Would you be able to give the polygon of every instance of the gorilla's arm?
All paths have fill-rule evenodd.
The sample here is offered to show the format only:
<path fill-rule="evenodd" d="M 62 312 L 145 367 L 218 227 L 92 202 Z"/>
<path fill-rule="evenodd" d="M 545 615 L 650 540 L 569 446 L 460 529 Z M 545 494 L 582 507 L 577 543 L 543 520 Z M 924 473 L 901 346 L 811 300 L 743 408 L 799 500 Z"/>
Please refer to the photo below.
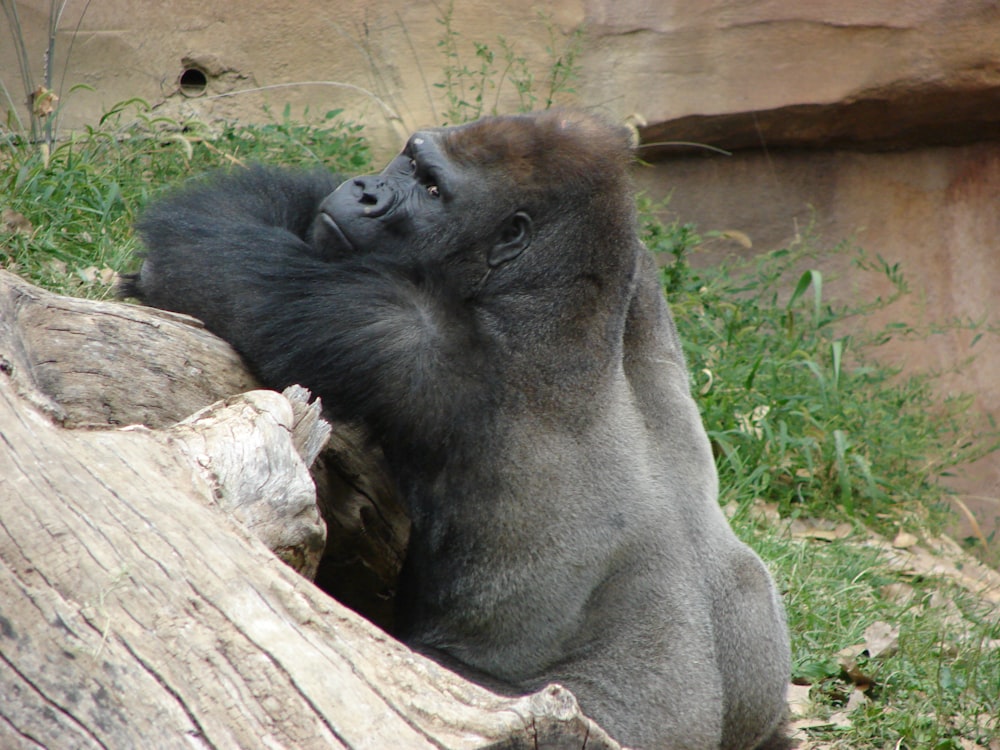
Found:
<path fill-rule="evenodd" d="M 390 447 L 395 444 L 441 447 L 447 436 L 442 432 L 464 413 L 471 419 L 484 405 L 468 403 L 484 390 L 479 382 L 489 371 L 482 362 L 484 344 L 476 335 L 471 316 L 444 288 L 447 282 L 394 267 L 384 259 L 357 258 L 335 264 L 322 264 L 301 256 L 290 259 L 275 271 L 262 267 L 254 278 L 260 280 L 263 298 L 250 303 L 256 308 L 248 317 L 262 322 L 255 331 L 246 331 L 238 338 L 230 338 L 258 370 L 263 381 L 276 389 L 297 381 L 324 399 L 324 405 L 338 418 L 363 420 Z"/>
<path fill-rule="evenodd" d="M 283 256 L 314 255 L 309 242 L 310 229 L 320 202 L 339 184 L 340 178 L 322 171 L 306 173 L 259 166 L 227 172 L 217 172 L 190 183 L 151 203 L 136 226 L 146 248 L 140 273 L 123 276 L 118 289 L 120 296 L 137 298 L 150 305 L 193 315 L 205 321 L 214 332 L 232 342 L 230 336 L 250 324 L 245 306 L 232 291 L 244 280 L 244 263 L 249 257 L 270 258 L 277 264 Z"/>
<path fill-rule="evenodd" d="M 257 165 L 232 171 L 217 171 L 190 183 L 153 202 L 137 223 L 137 230 L 148 248 L 154 245 L 172 245 L 178 253 L 186 245 L 191 253 L 202 251 L 200 245 L 209 243 L 215 238 L 252 237 L 257 232 L 278 236 L 286 233 L 302 241 L 300 249 L 307 250 L 312 226 L 321 202 L 343 181 L 343 177 L 319 169 L 307 172 Z"/>
<path fill-rule="evenodd" d="M 216 222 L 190 219 L 166 224 L 174 209 L 161 208 L 141 224 L 147 249 L 141 272 L 125 282 L 123 292 L 153 306 L 193 315 L 240 352 L 265 385 L 278 389 L 298 382 L 323 399 L 324 406 L 339 418 L 363 421 L 388 440 L 441 444 L 441 431 L 458 409 L 468 408 L 469 386 L 488 369 L 477 363 L 479 350 L 469 316 L 458 303 L 451 305 L 444 281 L 397 266 L 384 257 L 360 256 L 332 262 L 315 257 L 303 240 L 278 227 L 227 224 L 224 232 Z"/>

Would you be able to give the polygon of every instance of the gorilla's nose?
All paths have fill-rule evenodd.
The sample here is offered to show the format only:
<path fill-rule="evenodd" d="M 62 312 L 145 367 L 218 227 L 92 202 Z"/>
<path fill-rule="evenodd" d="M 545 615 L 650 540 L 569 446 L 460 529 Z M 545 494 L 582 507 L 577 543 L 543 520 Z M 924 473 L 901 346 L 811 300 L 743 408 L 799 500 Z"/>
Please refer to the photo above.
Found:
<path fill-rule="evenodd" d="M 386 213 L 393 204 L 393 193 L 382 176 L 365 176 L 354 178 L 352 186 L 358 201 L 363 207 L 364 215 L 371 218 L 376 218 Z"/>

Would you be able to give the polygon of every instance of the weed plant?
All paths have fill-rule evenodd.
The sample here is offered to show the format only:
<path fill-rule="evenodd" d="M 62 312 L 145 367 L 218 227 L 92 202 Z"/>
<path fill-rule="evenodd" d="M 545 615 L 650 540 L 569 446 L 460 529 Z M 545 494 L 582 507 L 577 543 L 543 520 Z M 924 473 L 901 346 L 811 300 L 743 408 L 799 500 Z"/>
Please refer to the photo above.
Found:
<path fill-rule="evenodd" d="M 57 37 L 67 3 L 49 2 L 46 47 L 42 55 L 43 67 L 41 80 L 37 82 L 32 70 L 31 59 L 33 51 L 27 46 L 16 0 L 0 0 L 0 6 L 6 19 L 10 34 L 8 41 L 12 44 L 18 64 L 20 81 L 29 110 L 27 127 L 19 118 L 11 95 L 2 77 L 0 77 L 0 99 L 8 104 L 6 125 L 9 130 L 26 134 L 33 142 L 43 142 L 50 147 L 55 141 L 55 122 L 58 118 L 60 93 L 55 90 L 54 73 Z M 85 6 L 77 23 L 81 21 L 86 10 Z M 70 50 L 75 39 L 74 33 L 71 37 Z"/>
<path fill-rule="evenodd" d="M 545 48 L 547 59 L 538 75 L 526 56 L 518 51 L 517 47 L 503 36 L 498 36 L 495 47 L 480 41 L 471 41 L 473 63 L 469 63 L 468 50 L 463 54 L 462 38 L 453 26 L 454 4 L 450 3 L 436 20 L 443 28 L 438 47 L 443 57 L 442 80 L 434 84 L 444 95 L 446 104 L 441 124 L 452 125 L 471 121 L 485 115 L 497 114 L 505 85 L 512 86 L 517 96 L 518 111 L 525 112 L 537 109 L 548 109 L 562 99 L 574 94 L 573 84 L 578 74 L 577 58 L 582 44 L 582 33 L 579 29 L 566 40 L 560 39 L 550 16 L 540 12 L 539 18 L 548 31 L 548 43 Z"/>

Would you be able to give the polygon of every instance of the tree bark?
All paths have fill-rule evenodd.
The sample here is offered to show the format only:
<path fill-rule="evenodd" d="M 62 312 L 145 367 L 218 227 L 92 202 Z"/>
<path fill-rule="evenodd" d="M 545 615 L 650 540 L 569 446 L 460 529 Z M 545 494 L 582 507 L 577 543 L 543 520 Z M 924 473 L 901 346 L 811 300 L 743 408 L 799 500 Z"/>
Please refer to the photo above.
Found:
<path fill-rule="evenodd" d="M 601 729 L 580 713 L 571 694 L 555 685 L 527 697 L 498 697 L 414 653 L 332 599 L 289 566 L 311 572 L 324 538 L 307 468 L 327 437 L 324 424 L 301 392 L 254 391 L 215 403 L 221 391 L 243 391 L 253 383 L 230 349 L 189 320 L 132 306 L 61 298 L 0 272 L 0 748 L 478 748 L 489 747 L 618 748 Z M 137 420 L 154 425 L 118 427 Z M 383 479 L 366 479 L 369 491 Z"/>
<path fill-rule="evenodd" d="M 163 429 L 216 401 L 260 386 L 233 350 L 193 318 L 152 308 L 69 298 L 39 289 L 8 273 L 0 272 L 0 370 L 7 369 L 20 395 L 62 425 L 71 428 L 137 424 Z M 313 466 L 320 510 L 327 524 L 328 542 L 315 572 L 318 585 L 383 627 L 391 627 L 393 597 L 409 534 L 409 523 L 387 475 L 380 452 L 372 446 L 358 426 L 335 423 L 327 447 Z"/>

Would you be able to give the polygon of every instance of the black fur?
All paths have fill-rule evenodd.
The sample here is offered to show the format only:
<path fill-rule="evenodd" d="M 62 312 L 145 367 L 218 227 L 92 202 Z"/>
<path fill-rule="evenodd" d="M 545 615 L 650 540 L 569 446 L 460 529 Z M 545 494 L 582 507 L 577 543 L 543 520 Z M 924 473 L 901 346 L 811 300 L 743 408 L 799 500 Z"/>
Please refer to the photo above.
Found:
<path fill-rule="evenodd" d="M 414 524 L 400 594 L 401 638 L 523 691 L 557 680 L 575 692 L 584 709 L 621 741 L 637 748 L 779 748 L 789 656 L 782 606 L 763 563 L 732 534 L 717 504 L 717 481 L 710 448 L 689 388 L 685 363 L 651 258 L 637 238 L 627 171 L 630 157 L 627 134 L 585 114 L 550 113 L 485 120 L 457 128 L 419 132 L 383 173 L 349 180 L 327 197 L 337 178 L 255 169 L 191 186 L 151 206 L 138 226 L 148 252 L 142 269 L 123 289 L 146 303 L 195 315 L 238 349 L 265 383 L 277 389 L 298 382 L 313 390 L 336 417 L 361 422 L 378 440 Z"/>

